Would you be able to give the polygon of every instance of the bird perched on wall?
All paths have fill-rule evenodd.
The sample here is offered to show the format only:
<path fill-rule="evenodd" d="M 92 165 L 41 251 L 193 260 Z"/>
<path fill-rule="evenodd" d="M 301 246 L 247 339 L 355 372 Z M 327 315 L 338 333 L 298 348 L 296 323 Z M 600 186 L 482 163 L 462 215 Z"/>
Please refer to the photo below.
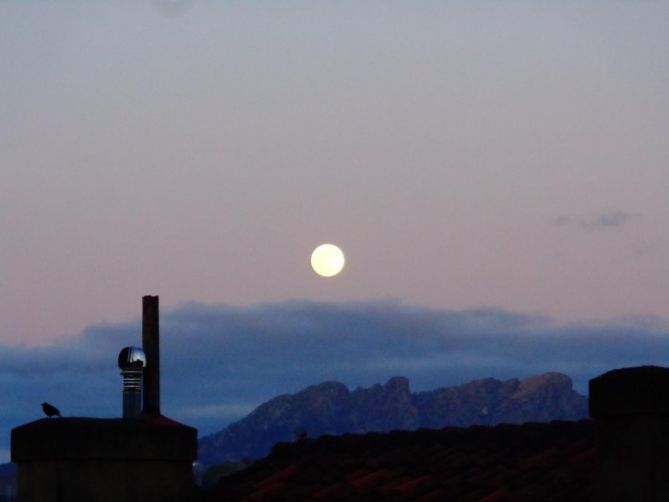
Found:
<path fill-rule="evenodd" d="M 58 416 L 56 417 L 62 418 L 58 409 L 52 405 L 44 401 L 41 405 L 44 413 L 49 417 Z"/>

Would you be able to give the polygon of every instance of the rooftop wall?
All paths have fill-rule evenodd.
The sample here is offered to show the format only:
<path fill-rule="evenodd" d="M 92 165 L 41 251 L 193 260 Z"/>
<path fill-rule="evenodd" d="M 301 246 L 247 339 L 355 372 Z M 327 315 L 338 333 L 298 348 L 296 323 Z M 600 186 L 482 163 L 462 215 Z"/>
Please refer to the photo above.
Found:
<path fill-rule="evenodd" d="M 38 420 L 16 428 L 12 432 L 12 460 L 19 465 L 18 480 L 18 494 L 20 502 L 79 502 L 83 501 L 116 502 L 163 502 L 188 500 L 188 495 L 194 488 L 192 465 L 197 456 L 197 430 L 183 425 L 161 416 L 152 416 L 147 418 L 129 419 L 60 418 Z"/>
<path fill-rule="evenodd" d="M 590 414 L 596 421 L 596 443 L 598 463 L 596 490 L 598 501 L 660 502 L 669 500 L 669 369 L 652 366 L 645 366 L 610 371 L 590 381 Z"/>

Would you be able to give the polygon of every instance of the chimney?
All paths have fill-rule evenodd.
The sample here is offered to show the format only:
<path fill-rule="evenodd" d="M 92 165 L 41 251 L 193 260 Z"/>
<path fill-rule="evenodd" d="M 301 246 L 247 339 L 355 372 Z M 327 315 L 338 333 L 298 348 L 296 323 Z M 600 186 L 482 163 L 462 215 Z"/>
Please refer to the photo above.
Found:
<path fill-rule="evenodd" d="M 159 296 L 143 296 L 143 316 L 142 343 L 144 352 L 146 356 L 146 368 L 144 374 L 144 382 L 143 413 L 147 415 L 160 415 L 160 367 L 159 344 Z"/>
<path fill-rule="evenodd" d="M 669 369 L 655 366 L 644 366 L 614 370 L 590 381 L 589 390 L 590 415 L 596 422 L 596 443 L 598 463 L 596 486 L 596 501 L 660 502 L 669 500 Z"/>
<path fill-rule="evenodd" d="M 125 347 L 118 356 L 124 380 L 124 418 L 63 417 L 56 420 L 43 418 L 14 428 L 11 433 L 11 460 L 18 465 L 18 499 L 22 502 L 72 502 L 85 501 L 108 502 L 164 502 L 200 500 L 194 483 L 192 463 L 197 457 L 197 430 L 160 415 L 159 381 L 158 296 L 145 296 L 143 300 L 143 339 L 144 351 L 136 347 Z M 141 402 L 141 374 L 145 361 L 143 412 L 138 414 Z M 132 421 L 127 416 L 137 416 Z"/>
<path fill-rule="evenodd" d="M 144 369 L 146 365 L 146 357 L 144 351 L 138 347 L 130 346 L 122 349 L 118 357 L 118 365 L 121 370 L 121 374 L 123 378 L 123 403 L 122 407 L 123 413 L 123 418 L 132 418 L 136 417 L 141 413 L 142 405 L 142 380 Z"/>

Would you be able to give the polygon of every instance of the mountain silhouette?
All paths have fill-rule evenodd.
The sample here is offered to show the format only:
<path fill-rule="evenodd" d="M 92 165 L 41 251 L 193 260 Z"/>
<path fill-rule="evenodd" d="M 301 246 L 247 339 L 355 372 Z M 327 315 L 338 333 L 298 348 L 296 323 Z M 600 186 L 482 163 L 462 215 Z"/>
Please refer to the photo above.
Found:
<path fill-rule="evenodd" d="M 547 373 L 522 380 L 514 379 L 503 381 L 490 378 L 475 381 L 462 385 L 411 394 L 408 378 L 395 376 L 384 384 L 350 391 L 343 383 L 327 382 L 308 387 L 297 393 L 278 396 L 262 404 L 246 417 L 230 425 L 219 432 L 202 438 L 199 443 L 200 462 L 208 465 L 263 457 L 267 455 L 274 444 L 293 440 L 298 436 L 318 437 L 325 434 L 334 435 L 353 433 L 382 432 L 451 426 L 491 425 L 506 423 L 545 422 L 555 420 L 577 420 L 588 417 L 588 399 L 573 390 L 571 378 L 559 373 Z"/>

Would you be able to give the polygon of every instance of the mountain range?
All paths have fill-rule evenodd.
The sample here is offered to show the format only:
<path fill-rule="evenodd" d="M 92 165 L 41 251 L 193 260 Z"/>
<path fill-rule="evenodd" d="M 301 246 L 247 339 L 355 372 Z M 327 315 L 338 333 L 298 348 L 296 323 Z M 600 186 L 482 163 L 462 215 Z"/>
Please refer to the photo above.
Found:
<path fill-rule="evenodd" d="M 588 416 L 588 399 L 573 390 L 571 378 L 561 373 L 546 373 L 521 380 L 513 379 L 502 381 L 492 378 L 478 380 L 462 385 L 423 392 L 411 393 L 408 379 L 404 377 L 393 377 L 384 384 L 350 391 L 344 384 L 332 381 L 308 387 L 294 394 L 281 395 L 262 404 L 246 417 L 211 435 L 201 438 L 199 442 L 199 461 L 207 465 L 265 457 L 275 443 L 295 440 L 303 436 L 339 435 L 349 433 L 385 432 L 393 430 L 436 429 L 450 426 L 495 425 L 501 423 L 545 422 L 555 420 L 579 420 Z"/>

